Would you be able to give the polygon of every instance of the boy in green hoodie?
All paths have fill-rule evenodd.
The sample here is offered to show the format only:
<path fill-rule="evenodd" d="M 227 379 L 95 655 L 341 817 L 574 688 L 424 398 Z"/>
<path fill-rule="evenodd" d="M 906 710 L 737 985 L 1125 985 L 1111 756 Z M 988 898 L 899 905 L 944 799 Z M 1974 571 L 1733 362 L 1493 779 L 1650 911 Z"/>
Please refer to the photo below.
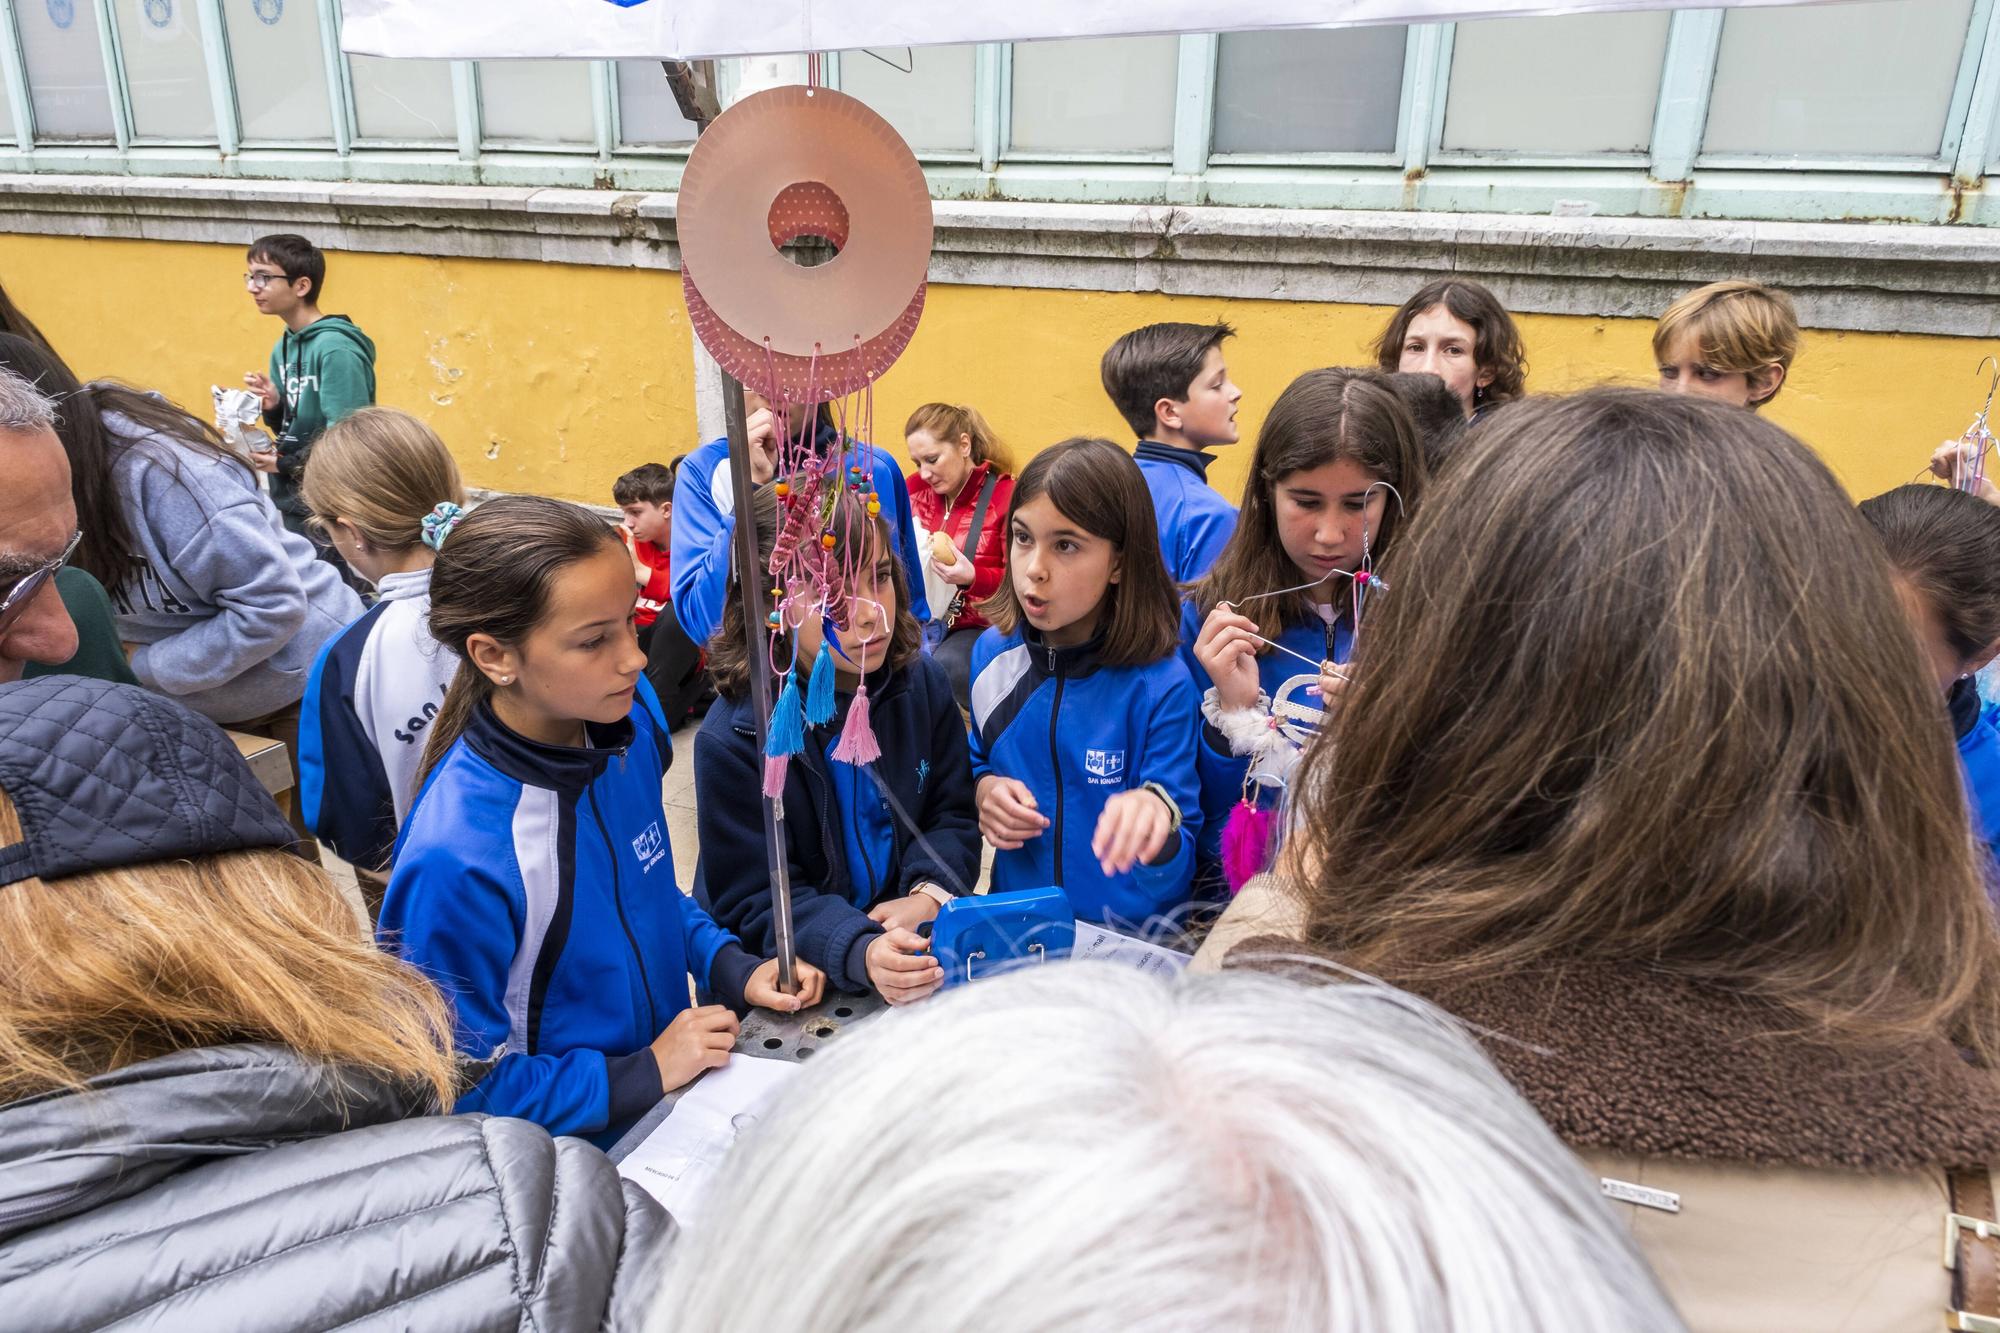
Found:
<path fill-rule="evenodd" d="M 340 566 L 339 555 L 305 524 L 309 514 L 297 491 L 312 445 L 329 425 L 375 401 L 374 343 L 344 315 L 324 315 L 319 308 L 325 280 L 325 257 L 308 239 L 294 234 L 275 234 L 258 239 L 247 250 L 246 284 L 259 311 L 283 320 L 286 329 L 271 353 L 268 374 L 246 373 L 244 384 L 261 397 L 266 422 L 276 438 L 276 454 L 252 460 L 261 470 L 271 473 L 270 495 L 288 528 L 309 538 L 323 557 Z"/>

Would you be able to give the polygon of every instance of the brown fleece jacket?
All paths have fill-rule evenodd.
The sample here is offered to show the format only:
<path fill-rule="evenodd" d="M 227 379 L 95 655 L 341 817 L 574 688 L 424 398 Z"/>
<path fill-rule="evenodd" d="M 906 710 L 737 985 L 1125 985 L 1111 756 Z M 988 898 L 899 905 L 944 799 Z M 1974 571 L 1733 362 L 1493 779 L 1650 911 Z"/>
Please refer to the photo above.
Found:
<path fill-rule="evenodd" d="M 1772 1037 L 1789 1019 L 1766 1004 L 1656 972 L 1599 964 L 1580 964 L 1415 991 L 1463 1021 L 1518 1090 L 1571 1147 L 1637 1155 L 1867 1171 L 1968 1167 L 2000 1162 L 2000 1079 L 1967 1063 L 1942 1039 L 1864 1053 L 1796 1035 Z M 1237 946 L 1225 965 L 1291 970 L 1285 962 L 1316 956 L 1298 941 L 1264 937 Z"/>

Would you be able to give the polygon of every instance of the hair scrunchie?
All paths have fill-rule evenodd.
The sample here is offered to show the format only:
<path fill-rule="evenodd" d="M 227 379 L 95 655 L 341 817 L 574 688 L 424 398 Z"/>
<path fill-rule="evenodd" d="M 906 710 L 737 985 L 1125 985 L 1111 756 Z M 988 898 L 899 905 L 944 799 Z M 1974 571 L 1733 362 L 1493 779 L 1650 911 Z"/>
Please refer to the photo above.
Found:
<path fill-rule="evenodd" d="M 436 505 L 431 513 L 422 518 L 422 541 L 434 551 L 440 550 L 447 537 L 464 516 L 466 511 L 456 503 L 445 501 Z"/>

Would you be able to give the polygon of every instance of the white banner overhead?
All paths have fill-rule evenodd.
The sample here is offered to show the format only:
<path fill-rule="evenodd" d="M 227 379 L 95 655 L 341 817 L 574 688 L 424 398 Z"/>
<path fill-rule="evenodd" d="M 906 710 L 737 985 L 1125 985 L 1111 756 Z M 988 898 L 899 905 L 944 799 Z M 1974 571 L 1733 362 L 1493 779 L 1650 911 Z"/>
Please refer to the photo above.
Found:
<path fill-rule="evenodd" d="M 399 57 L 458 58 L 696 59 L 731 56 L 1141 34 L 1374 25 L 1627 10 L 1717 6 L 1717 0 L 1270 0 L 1034 0 L 961 4 L 950 0 L 343 0 L 343 48 L 350 53 Z M 1757 4 L 1792 4 L 1802 0 L 1749 0 Z"/>

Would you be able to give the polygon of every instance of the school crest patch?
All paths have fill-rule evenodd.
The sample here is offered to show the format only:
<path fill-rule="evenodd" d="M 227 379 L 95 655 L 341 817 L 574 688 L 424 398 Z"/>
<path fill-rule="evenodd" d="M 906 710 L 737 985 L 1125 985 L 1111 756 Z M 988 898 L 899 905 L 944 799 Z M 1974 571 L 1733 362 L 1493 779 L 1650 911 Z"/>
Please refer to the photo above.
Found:
<path fill-rule="evenodd" d="M 1125 754 L 1124 750 L 1087 749 L 1085 755 L 1085 767 L 1093 785 L 1107 784 L 1121 779 L 1125 768 Z"/>
<path fill-rule="evenodd" d="M 655 821 L 637 837 L 632 840 L 632 846 L 641 863 L 642 870 L 648 870 L 664 856 L 665 848 L 665 837 L 659 824 Z"/>

